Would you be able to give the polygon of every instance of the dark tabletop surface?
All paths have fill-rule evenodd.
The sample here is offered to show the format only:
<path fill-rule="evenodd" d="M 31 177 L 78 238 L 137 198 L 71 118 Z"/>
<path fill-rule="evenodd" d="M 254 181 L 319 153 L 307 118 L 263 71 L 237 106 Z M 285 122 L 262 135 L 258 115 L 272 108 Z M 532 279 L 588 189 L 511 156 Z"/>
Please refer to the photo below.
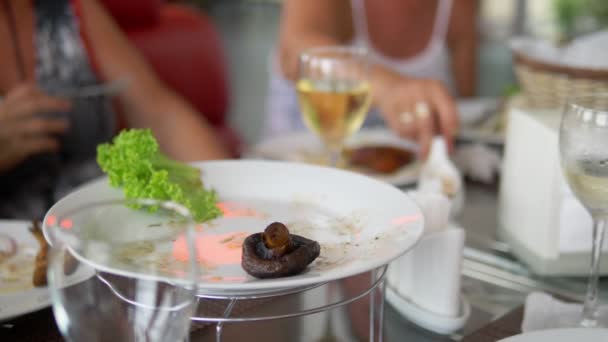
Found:
<path fill-rule="evenodd" d="M 36 312 L 25 315 L 7 322 L 2 323 L 0 327 L 0 340 L 5 341 L 20 341 L 24 342 L 35 341 L 64 341 L 60 334 L 59 334 L 51 308 L 47 308 Z M 496 341 L 520 333 L 521 322 L 523 313 L 523 307 L 519 307 L 498 319 L 463 337 L 461 341 L 468 342 L 481 342 Z M 210 330 L 207 326 L 200 330 Z M 197 333 L 206 333 L 203 331 Z"/>

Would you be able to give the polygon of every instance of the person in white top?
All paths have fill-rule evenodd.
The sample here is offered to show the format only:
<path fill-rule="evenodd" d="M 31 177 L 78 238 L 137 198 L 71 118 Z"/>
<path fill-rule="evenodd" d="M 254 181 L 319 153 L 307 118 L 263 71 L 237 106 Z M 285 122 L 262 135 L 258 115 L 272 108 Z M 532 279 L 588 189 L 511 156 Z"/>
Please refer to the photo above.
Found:
<path fill-rule="evenodd" d="M 294 85 L 297 72 L 298 55 L 304 50 L 315 46 L 340 45 L 361 46 L 368 49 L 373 65 L 371 84 L 374 107 L 379 115 L 390 128 L 402 136 L 419 140 L 422 158 L 427 156 L 433 136 L 437 133 L 443 134 L 451 149 L 453 136 L 458 128 L 458 115 L 453 96 L 472 96 L 475 88 L 475 71 L 477 42 L 476 31 L 477 0 L 284 0 L 283 5 L 278 49 L 272 59 L 273 72 L 271 76 L 269 97 L 267 107 L 267 134 L 275 134 L 302 128 Z M 380 121 L 371 114 L 365 125 Z"/>

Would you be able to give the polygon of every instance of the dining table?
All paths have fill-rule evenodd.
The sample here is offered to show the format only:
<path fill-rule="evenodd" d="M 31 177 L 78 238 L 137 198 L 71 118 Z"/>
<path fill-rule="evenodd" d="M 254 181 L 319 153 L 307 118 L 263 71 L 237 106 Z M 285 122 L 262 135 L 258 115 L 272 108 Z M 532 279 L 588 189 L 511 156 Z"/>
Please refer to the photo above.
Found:
<path fill-rule="evenodd" d="M 496 341 L 520 333 L 526 297 L 531 292 L 542 291 L 575 301 L 580 300 L 585 292 L 586 280 L 579 277 L 544 277 L 536 275 L 512 254 L 508 244 L 500 240 L 497 233 L 499 180 L 484 185 L 467 179 L 465 206 L 455 221 L 466 230 L 466 241 L 463 253 L 461 288 L 462 294 L 471 305 L 471 314 L 462 328 L 449 334 L 440 334 L 418 326 L 404 317 L 386 300 L 381 308 L 383 320 L 382 326 L 372 330 L 374 340 L 431 342 L 448 341 Z M 350 303 L 312 314 L 280 319 L 244 320 L 240 322 L 229 322 L 221 325 L 221 341 L 363 341 L 370 340 L 368 298 L 364 297 Z M 50 307 L 0 323 L 0 341 L 62 341 Z M 344 298 L 344 288 L 328 286 L 326 290 L 320 287 L 314 294 L 303 292 L 279 297 L 249 305 L 245 302 L 235 309 L 235 314 L 250 317 L 264 317 L 264 313 L 293 311 L 316 300 L 327 301 L 329 295 Z M 189 341 L 217 341 L 217 323 L 193 322 Z M 608 279 L 602 278 L 601 283 L 601 301 L 608 298 Z M 207 307 L 213 307 L 220 304 L 207 299 L 198 303 Z M 403 191 L 412 190 L 413 185 L 401 187 Z"/>

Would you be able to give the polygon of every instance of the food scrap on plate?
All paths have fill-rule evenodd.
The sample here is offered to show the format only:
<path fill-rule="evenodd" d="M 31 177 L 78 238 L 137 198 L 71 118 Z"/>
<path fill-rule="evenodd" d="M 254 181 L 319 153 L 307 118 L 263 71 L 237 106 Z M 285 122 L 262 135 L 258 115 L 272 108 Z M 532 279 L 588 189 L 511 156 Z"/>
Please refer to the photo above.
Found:
<path fill-rule="evenodd" d="M 411 163 L 415 160 L 416 156 L 415 152 L 411 150 L 389 145 L 365 145 L 355 148 L 345 149 L 344 154 L 348 164 L 351 166 L 364 169 L 375 173 L 384 174 L 390 174 Z"/>
<path fill-rule="evenodd" d="M 32 282 L 35 287 L 43 287 L 47 285 L 47 277 L 48 255 L 49 246 L 43 234 L 38 221 L 34 220 L 29 230 L 39 243 L 39 249 L 35 259 L 34 271 L 32 277 Z M 64 263 L 64 272 L 69 275 L 75 271 L 77 264 L 76 260 L 68 253 L 65 258 Z"/>
<path fill-rule="evenodd" d="M 39 249 L 35 259 L 35 265 L 32 280 L 33 285 L 37 287 L 47 286 L 47 275 L 46 277 L 48 250 L 48 245 L 40 227 L 38 221 L 34 220 L 31 227 L 30 226 L 30 231 L 37 241 L 39 245 Z"/>

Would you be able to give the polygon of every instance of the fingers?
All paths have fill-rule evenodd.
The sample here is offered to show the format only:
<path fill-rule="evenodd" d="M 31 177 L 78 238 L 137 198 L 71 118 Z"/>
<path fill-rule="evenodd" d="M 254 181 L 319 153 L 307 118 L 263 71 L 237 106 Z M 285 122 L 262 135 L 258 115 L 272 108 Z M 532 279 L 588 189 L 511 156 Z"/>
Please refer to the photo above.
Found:
<path fill-rule="evenodd" d="M 451 151 L 453 147 L 453 138 L 458 129 L 458 115 L 455 104 L 445 87 L 438 82 L 431 84 L 430 97 L 436 109 L 439 130 L 447 144 L 449 150 Z"/>
<path fill-rule="evenodd" d="M 50 117 L 44 113 L 64 112 L 70 109 L 71 105 L 68 101 L 45 94 L 32 84 L 22 84 L 12 89 L 6 96 L 0 104 L 0 171 L 10 169 L 32 155 L 40 153 L 56 151 L 60 147 L 56 136 L 66 132 L 69 125 L 66 119 Z"/>
<path fill-rule="evenodd" d="M 401 136 L 405 137 L 409 137 L 413 139 L 417 137 L 419 132 L 418 127 L 416 113 L 410 109 L 413 106 L 406 106 L 407 110 L 399 112 L 398 117 L 398 121 L 400 126 L 398 130 Z"/>
<path fill-rule="evenodd" d="M 24 101 L 20 101 L 13 104 L 8 118 L 11 119 L 28 116 L 41 113 L 62 112 L 69 110 L 70 106 L 63 100 L 40 94 L 40 95 L 30 98 Z"/>
<path fill-rule="evenodd" d="M 414 115 L 410 106 L 401 99 L 401 101 L 395 101 L 390 105 L 389 114 L 384 116 L 387 124 L 392 131 L 403 137 L 415 139 L 417 135 L 417 128 Z"/>
<path fill-rule="evenodd" d="M 450 152 L 453 146 L 453 137 L 458 128 L 458 115 L 454 101 L 444 86 L 439 81 L 423 80 L 404 80 L 400 86 L 394 88 L 394 91 L 387 96 L 388 101 L 384 102 L 385 106 L 380 108 L 384 113 L 384 118 L 391 130 L 403 137 L 417 140 L 419 144 L 419 156 L 424 159 L 428 157 L 433 138 L 438 133 L 443 136 Z M 391 104 L 386 106 L 386 102 Z"/>
<path fill-rule="evenodd" d="M 70 102 L 64 99 L 50 96 L 45 94 L 33 85 L 25 84 L 16 87 L 8 93 L 0 109 L 1 120 L 12 120 L 36 114 L 54 112 L 63 112 L 69 110 L 71 106 Z"/>
<path fill-rule="evenodd" d="M 422 159 L 427 159 L 429 154 L 432 142 L 435 134 L 435 130 L 434 115 L 431 113 L 429 105 L 425 102 L 417 102 L 415 106 L 415 110 L 417 119 L 419 148 L 419 154 Z"/>
<path fill-rule="evenodd" d="M 66 120 L 58 119 L 53 119 L 33 118 L 31 117 L 27 119 L 14 121 L 0 127 L 0 171 L 7 170 L 17 165 L 28 157 L 35 154 L 47 152 L 53 152 L 59 150 L 59 143 L 55 135 L 65 132 L 68 128 L 68 124 Z"/>
<path fill-rule="evenodd" d="M 33 118 L 28 120 L 21 120 L 13 125 L 14 134 L 24 136 L 54 134 L 60 134 L 65 132 L 69 128 L 69 124 L 67 120 L 63 119 L 51 119 L 37 118 Z"/>
<path fill-rule="evenodd" d="M 10 170 L 13 167 L 17 165 L 32 155 L 48 152 L 56 152 L 59 148 L 59 142 L 54 138 L 46 136 L 31 136 L 23 139 L 13 139 L 9 141 L 3 141 L 0 147 L 0 171 Z"/>
<path fill-rule="evenodd" d="M 426 160 L 434 134 L 434 120 L 429 102 L 425 100 L 426 96 L 419 88 L 408 87 L 398 90 L 394 95 L 395 101 L 391 110 L 391 114 L 385 116 L 387 122 L 392 131 L 396 132 L 401 137 L 417 140 L 419 144 L 419 156 Z"/>
<path fill-rule="evenodd" d="M 23 156 L 27 156 L 40 153 L 57 151 L 59 147 L 59 144 L 57 140 L 53 138 L 44 136 L 39 136 L 35 137 L 30 137 L 22 141 L 18 146 L 18 150 Z"/>
<path fill-rule="evenodd" d="M 394 86 L 392 90 L 384 94 L 382 98 L 385 101 L 379 101 L 380 108 L 379 108 L 387 124 L 392 131 L 403 137 L 414 139 L 418 136 L 418 131 L 414 111 L 413 102 L 417 95 L 412 93 L 410 88 L 400 87 Z"/>

